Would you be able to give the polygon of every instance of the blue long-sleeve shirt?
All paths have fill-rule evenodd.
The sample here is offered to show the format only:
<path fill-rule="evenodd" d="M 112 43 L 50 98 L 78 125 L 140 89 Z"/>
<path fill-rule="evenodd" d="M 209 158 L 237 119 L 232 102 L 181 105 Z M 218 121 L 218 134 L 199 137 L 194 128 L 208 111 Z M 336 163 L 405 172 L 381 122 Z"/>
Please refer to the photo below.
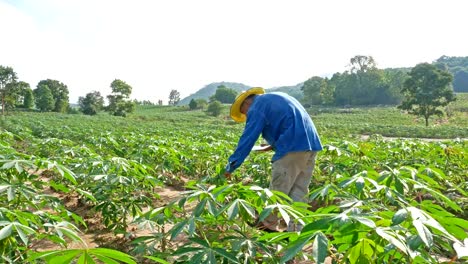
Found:
<path fill-rule="evenodd" d="M 309 151 L 318 151 L 322 150 L 322 146 L 314 124 L 309 115 L 301 104 L 294 98 L 284 93 L 276 92 L 256 96 L 247 113 L 247 118 L 245 127 L 242 135 L 239 140 L 238 145 L 235 151 L 228 160 L 226 171 L 232 172 L 240 166 L 248 155 L 260 135 L 273 147 L 275 153 L 272 158 L 272 162 L 279 159 L 290 152 Z"/>

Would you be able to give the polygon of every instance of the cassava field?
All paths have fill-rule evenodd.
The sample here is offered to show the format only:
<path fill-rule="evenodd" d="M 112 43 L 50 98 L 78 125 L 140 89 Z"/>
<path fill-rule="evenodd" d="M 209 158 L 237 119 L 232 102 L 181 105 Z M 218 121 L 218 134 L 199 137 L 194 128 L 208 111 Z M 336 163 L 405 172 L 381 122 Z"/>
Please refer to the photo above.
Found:
<path fill-rule="evenodd" d="M 222 172 L 228 157 L 235 147 L 244 125 L 229 121 L 227 105 L 220 117 L 210 117 L 202 110 L 190 111 L 182 107 L 139 106 L 134 114 L 126 118 L 114 117 L 104 113 L 94 116 L 24 112 L 10 113 L 1 120 L 0 141 L 0 242 L 1 262 L 8 263 L 283 263 L 289 260 L 299 263 L 463 263 L 468 258 L 468 140 L 468 95 L 459 94 L 457 101 L 449 106 L 446 117 L 430 119 L 430 126 L 426 128 L 423 120 L 403 113 L 394 107 L 354 108 L 308 108 L 321 136 L 324 150 L 319 153 L 309 195 L 310 204 L 291 203 L 285 196 L 267 189 L 269 178 L 271 153 L 252 153 L 230 181 L 223 179 Z M 262 218 L 271 213 L 278 213 L 287 223 L 291 218 L 306 225 L 300 233 L 289 232 L 267 233 L 251 227 L 257 215 Z"/>

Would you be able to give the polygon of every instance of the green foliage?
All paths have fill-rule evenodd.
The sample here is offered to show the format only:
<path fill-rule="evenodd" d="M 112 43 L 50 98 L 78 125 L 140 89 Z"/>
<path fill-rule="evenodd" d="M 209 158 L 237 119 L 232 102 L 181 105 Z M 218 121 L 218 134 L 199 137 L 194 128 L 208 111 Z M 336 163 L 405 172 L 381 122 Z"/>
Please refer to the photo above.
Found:
<path fill-rule="evenodd" d="M 210 98 L 211 101 L 216 100 L 222 103 L 227 104 L 232 104 L 234 101 L 238 93 L 236 90 L 229 88 L 223 85 L 220 85 L 216 90 L 215 94 L 211 97 Z"/>
<path fill-rule="evenodd" d="M 192 99 L 189 104 L 189 106 L 190 110 L 194 110 L 197 109 L 197 105 L 198 106 L 196 101 L 194 100 L 196 99 Z"/>
<path fill-rule="evenodd" d="M 16 73 L 14 72 L 13 68 L 0 65 L 0 96 L 2 109 L 2 113 L 3 115 L 7 104 L 7 102 L 11 101 L 15 102 L 16 100 L 16 87 L 15 83 L 17 79 Z"/>
<path fill-rule="evenodd" d="M 20 96 L 18 102 L 16 103 L 20 105 L 18 106 L 27 109 L 32 109 L 34 106 L 34 97 L 32 89 L 31 89 L 29 84 L 25 82 L 18 82 Z"/>
<path fill-rule="evenodd" d="M 47 85 L 39 85 L 34 91 L 34 95 L 36 108 L 43 112 L 51 111 L 54 110 L 55 105 L 55 101 L 51 92 L 51 91 Z"/>
<path fill-rule="evenodd" d="M 460 70 L 462 71 L 458 71 L 454 76 L 454 79 L 453 84 L 455 93 L 456 92 L 463 92 L 468 93 L 468 66 L 466 70 L 467 71 Z"/>
<path fill-rule="evenodd" d="M 440 70 L 435 66 L 427 63 L 423 63 L 415 66 L 409 74 L 410 77 L 405 81 L 402 91 L 405 97 L 399 108 L 407 111 L 411 114 L 422 116 L 424 117 L 426 126 L 428 126 L 428 120 L 431 115 L 442 115 L 443 113 L 440 107 L 446 106 L 451 102 L 455 100 L 455 96 L 450 85 L 452 81 L 452 76 L 449 72 Z"/>
<path fill-rule="evenodd" d="M 216 100 L 214 101 L 212 101 L 208 106 L 207 112 L 209 115 L 217 117 L 218 116 L 221 114 L 222 106 L 221 102 L 220 102 Z"/>
<path fill-rule="evenodd" d="M 84 264 L 107 263 L 121 263 L 136 264 L 133 257 L 121 252 L 115 250 L 103 248 L 95 248 L 93 249 L 77 249 L 59 250 L 49 251 L 37 253 L 32 256 L 27 260 L 32 261 L 43 259 L 47 263 L 69 263 Z"/>
<path fill-rule="evenodd" d="M 106 109 L 111 115 L 124 117 L 128 114 L 134 112 L 135 108 L 135 103 L 129 99 L 132 91 L 132 87 L 125 82 L 116 78 L 111 84 L 112 93 L 106 97 L 109 99 L 109 104 Z"/>
<path fill-rule="evenodd" d="M 46 113 L 19 112 L 3 120 L 0 135 L 0 247 L 3 262 L 10 263 L 118 263 L 145 263 L 149 261 L 162 263 L 283 263 L 293 258 L 321 263 L 328 257 L 336 263 L 438 263 L 443 259 L 462 258 L 467 238 L 467 177 L 468 163 L 467 142 L 462 140 L 448 140 L 429 142 L 420 140 L 386 139 L 374 134 L 365 140 L 347 134 L 374 131 L 389 127 L 394 130 L 414 126 L 412 120 L 394 108 L 362 108 L 358 109 L 314 108 L 313 118 L 322 136 L 324 150 L 319 153 L 309 193 L 310 204 L 292 203 L 285 194 L 268 190 L 271 153 L 253 153 L 233 175 L 232 182 L 223 177 L 224 164 L 242 132 L 243 126 L 208 116 L 200 111 L 187 111 L 178 107 L 144 105 L 138 107 L 136 113 L 124 119 L 108 115 L 87 116 Z M 94 220 L 101 219 L 102 232 L 109 232 L 125 238 L 125 242 L 97 241 L 98 248 L 81 246 L 70 248 L 71 244 L 81 243 L 90 221 L 77 213 L 87 211 Z M 252 227 L 257 218 L 262 219 L 273 212 L 287 223 L 290 219 L 305 225 L 301 232 L 267 233 Z M 174 199 L 158 200 L 159 186 L 165 183 L 180 191 Z M 438 134 L 448 136 L 461 123 L 440 124 Z M 461 97 L 454 106 L 454 117 L 462 114 L 468 98 Z M 40 253 L 37 246 L 49 244 L 63 248 Z M 100 248 L 121 243 L 124 253 Z M 66 198 L 77 198 L 77 207 L 67 207 Z M 462 117 L 451 122 L 467 122 Z"/>
<path fill-rule="evenodd" d="M 205 109 L 208 104 L 208 102 L 204 99 L 196 99 L 195 101 L 197 104 L 197 108 L 200 109 Z"/>
<path fill-rule="evenodd" d="M 442 56 L 433 63 L 436 65 L 442 65 L 447 70 L 454 76 L 453 87 L 455 92 L 468 92 L 468 57 L 458 57 Z"/>
<path fill-rule="evenodd" d="M 54 106 L 52 110 L 52 111 L 61 113 L 65 113 L 67 111 L 69 104 L 69 92 L 67 86 L 61 82 L 56 80 L 46 79 L 48 80 L 42 80 L 38 83 L 37 88 L 41 87 L 42 86 L 46 86 L 49 88 L 53 98 L 54 102 Z"/>
<path fill-rule="evenodd" d="M 174 90 L 171 90 L 169 97 L 168 105 L 172 105 L 174 106 L 178 104 L 180 100 L 180 92 L 177 92 L 179 91 L 172 89 Z"/>
<path fill-rule="evenodd" d="M 311 78 L 305 82 L 302 88 L 304 95 L 304 102 L 309 105 L 320 105 L 331 100 L 326 97 L 331 94 L 328 91 L 331 87 L 327 85 L 326 79 L 316 76 Z"/>
<path fill-rule="evenodd" d="M 94 92 L 89 93 L 84 97 L 79 97 L 79 101 L 78 102 L 80 107 L 80 111 L 87 115 L 95 115 L 101 110 L 104 108 L 104 99 L 98 91 L 94 91 Z"/>
<path fill-rule="evenodd" d="M 350 70 L 342 73 L 336 73 L 329 79 L 315 76 L 304 82 L 302 89 L 304 96 L 303 102 L 305 106 L 324 105 L 352 106 L 361 105 L 395 104 L 401 101 L 400 90 L 403 82 L 407 77 L 406 72 L 402 69 L 389 69 L 381 70 L 376 67 L 376 63 L 372 57 L 362 56 L 356 56 L 350 59 Z"/>

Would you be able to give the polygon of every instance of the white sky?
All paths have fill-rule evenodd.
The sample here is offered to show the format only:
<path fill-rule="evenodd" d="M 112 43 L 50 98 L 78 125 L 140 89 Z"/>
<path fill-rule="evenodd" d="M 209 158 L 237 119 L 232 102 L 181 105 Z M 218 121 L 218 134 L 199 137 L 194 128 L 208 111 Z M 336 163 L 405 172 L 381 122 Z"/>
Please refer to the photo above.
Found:
<path fill-rule="evenodd" d="M 166 102 L 171 89 L 179 90 L 182 99 L 212 82 L 238 82 L 253 86 L 272 87 L 298 84 L 314 76 L 323 76 L 346 70 L 350 59 L 357 55 L 373 56 L 379 68 L 396 67 L 411 67 L 422 62 L 431 62 L 442 56 L 468 56 L 468 1 L 464 0 L 281 0 L 127 0 L 0 0 L 0 65 L 13 67 L 20 80 L 28 82 L 33 90 L 41 79 L 56 79 L 67 85 L 70 92 L 70 102 L 77 102 L 78 97 L 95 90 L 105 96 L 111 93 L 110 84 L 117 77 L 133 87 L 132 98 L 156 102 L 160 99 Z"/>

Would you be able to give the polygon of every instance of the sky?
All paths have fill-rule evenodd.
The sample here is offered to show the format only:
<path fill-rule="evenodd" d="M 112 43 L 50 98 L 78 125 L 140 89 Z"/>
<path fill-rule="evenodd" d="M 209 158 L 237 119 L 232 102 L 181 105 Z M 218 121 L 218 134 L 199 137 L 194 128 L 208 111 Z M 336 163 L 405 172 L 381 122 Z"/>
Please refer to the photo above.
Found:
<path fill-rule="evenodd" d="M 180 92 L 181 99 L 214 82 L 235 82 L 267 88 L 295 85 L 315 76 L 330 76 L 334 73 L 349 70 L 349 60 L 356 55 L 372 56 L 380 68 L 411 67 L 423 62 L 432 62 L 443 56 L 468 56 L 468 20 L 466 16 L 468 1 L 463 0 L 262 0 L 44 0 L 0 0 L 0 65 L 12 67 L 21 81 L 28 82 L 34 90 L 39 80 L 54 79 L 67 85 L 71 103 L 76 103 L 79 97 L 98 90 L 103 96 L 111 94 L 110 84 L 115 79 L 123 80 L 133 88 L 132 99 L 167 102 L 170 91 L 174 89 Z"/>

